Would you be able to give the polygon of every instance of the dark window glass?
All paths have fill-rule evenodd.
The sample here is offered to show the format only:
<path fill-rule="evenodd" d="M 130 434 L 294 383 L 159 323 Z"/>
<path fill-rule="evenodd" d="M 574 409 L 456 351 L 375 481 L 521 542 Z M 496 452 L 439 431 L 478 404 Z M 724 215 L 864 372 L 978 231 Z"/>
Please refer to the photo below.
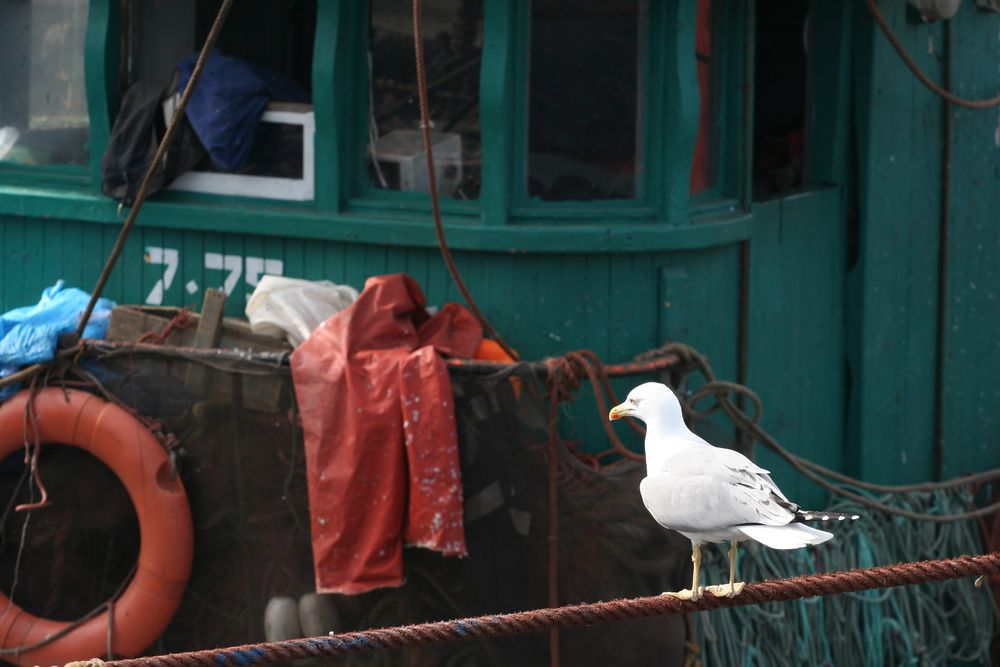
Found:
<path fill-rule="evenodd" d="M 89 122 L 84 77 L 84 46 L 88 8 L 88 0 L 38 0 L 22 1 L 0 0 L 0 161 L 27 164 L 85 164 L 88 158 Z"/>
<path fill-rule="evenodd" d="M 441 196 L 465 199 L 478 199 L 480 188 L 480 154 L 479 82 L 483 35 L 482 0 L 424 0 L 423 5 L 424 47 L 436 174 Z M 366 149 L 369 184 L 375 188 L 428 193 L 429 188 L 420 127 L 420 114 L 416 81 L 411 4 L 392 0 L 372 0 L 370 23 L 370 111 Z"/>
<path fill-rule="evenodd" d="M 754 96 L 753 197 L 758 200 L 780 195 L 801 186 L 805 143 L 807 73 L 806 28 L 810 3 L 805 0 L 773 0 L 757 4 L 755 22 L 755 63 Z"/>
<path fill-rule="evenodd" d="M 527 189 L 531 198 L 547 201 L 625 199 L 636 198 L 642 169 L 642 154 L 640 140 L 642 87 L 640 34 L 645 3 L 640 0 L 585 0 L 570 2 L 563 0 L 533 0 L 531 15 L 531 43 L 529 83 Z"/>

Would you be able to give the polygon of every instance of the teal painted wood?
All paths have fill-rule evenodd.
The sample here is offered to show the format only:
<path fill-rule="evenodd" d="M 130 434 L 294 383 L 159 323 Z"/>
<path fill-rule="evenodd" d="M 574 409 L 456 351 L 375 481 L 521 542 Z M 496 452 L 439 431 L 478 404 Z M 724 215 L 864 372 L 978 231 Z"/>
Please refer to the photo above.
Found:
<path fill-rule="evenodd" d="M 995 374 L 1000 367 L 1000 188 L 1000 132 L 996 111 L 974 111 L 952 107 L 951 179 L 946 266 L 944 339 L 942 343 L 941 428 L 942 478 L 997 465 L 1000 460 L 1000 385 Z M 949 55 L 953 88 L 961 96 L 974 99 L 988 98 L 996 93 L 998 84 L 997 64 L 1000 60 L 1000 15 L 978 11 L 965 6 L 951 23 L 953 50 Z"/>
<path fill-rule="evenodd" d="M 88 109 L 90 120 L 90 136 L 89 149 L 90 173 L 93 184 L 99 188 L 101 178 L 101 160 L 109 139 L 113 116 L 117 113 L 119 98 L 119 71 L 120 51 L 119 44 L 120 3 L 109 0 L 90 0 L 88 11 L 88 22 L 85 40 L 85 73 Z"/>
<path fill-rule="evenodd" d="M 651 60 L 650 93 L 651 99 L 660 101 L 661 106 L 647 105 L 652 114 L 662 107 L 663 119 L 646 116 L 646 121 L 650 126 L 646 143 L 651 174 L 649 196 L 660 212 L 660 219 L 675 225 L 687 224 L 688 214 L 691 163 L 698 129 L 700 104 L 695 53 L 695 31 L 697 7 L 693 0 L 668 3 L 649 3 L 649 23 L 656 26 L 650 35 L 673 34 L 673 39 L 666 41 L 654 38 L 650 40 Z"/>
<path fill-rule="evenodd" d="M 656 305 L 659 316 L 657 342 L 650 345 L 658 345 L 666 341 L 679 341 L 693 346 L 707 356 L 717 377 L 721 379 L 737 379 L 740 305 L 740 281 L 741 251 L 738 244 L 692 252 L 671 254 L 666 262 L 658 266 L 659 297 Z M 701 425 L 697 429 L 703 437 L 720 446 L 735 446 L 735 434 L 731 424 L 723 414 L 715 414 L 709 425 Z M 695 389 L 701 382 L 694 378 L 688 389 Z M 711 402 L 707 402 L 699 407 L 708 408 Z"/>
<path fill-rule="evenodd" d="M 755 208 L 753 237 L 750 242 L 750 280 L 748 296 L 747 385 L 760 395 L 764 408 L 762 424 L 767 431 L 792 452 L 835 469 L 843 468 L 845 385 L 844 309 L 845 237 L 839 190 L 834 188 L 770 201 Z M 803 506 L 824 508 L 827 494 L 807 481 L 777 457 L 760 446 L 756 452 L 758 461 L 772 473 L 785 493 Z"/>
<path fill-rule="evenodd" d="M 317 11 L 312 73 L 312 99 L 315 115 L 314 153 L 315 157 L 315 202 L 318 207 L 338 212 L 346 199 L 345 187 L 351 164 L 346 164 L 348 153 L 346 146 L 350 145 L 345 135 L 350 130 L 343 115 L 350 102 L 334 92 L 344 90 L 349 71 L 349 49 L 346 44 L 350 30 L 347 17 L 349 3 L 336 0 L 317 0 Z"/>
<path fill-rule="evenodd" d="M 515 95 L 517 31 L 518 19 L 517 3 L 506 0 L 484 0 L 484 40 L 482 52 L 482 72 L 480 78 L 480 103 L 482 167 L 482 184 L 480 192 L 482 207 L 482 219 L 485 224 L 506 224 L 513 199 L 512 192 L 514 173 L 514 108 L 509 102 Z"/>
<path fill-rule="evenodd" d="M 858 136 L 859 208 L 859 254 L 851 284 L 849 308 L 856 311 L 852 316 L 851 346 L 851 422 L 846 444 L 852 472 L 874 481 L 911 482 L 933 477 L 938 230 L 940 203 L 942 108 L 940 100 L 913 77 L 865 12 L 856 12 L 855 33 L 856 94 L 855 115 Z M 897 35 L 932 79 L 941 79 L 942 25 L 908 22 L 906 3 L 882 3 L 882 9 Z"/>

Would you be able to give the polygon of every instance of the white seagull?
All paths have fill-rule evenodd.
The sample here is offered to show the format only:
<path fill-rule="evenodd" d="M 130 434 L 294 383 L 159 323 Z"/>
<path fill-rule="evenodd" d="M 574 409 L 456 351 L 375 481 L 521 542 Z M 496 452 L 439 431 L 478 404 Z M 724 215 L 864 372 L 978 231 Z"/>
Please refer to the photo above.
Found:
<path fill-rule="evenodd" d="M 664 594 L 684 599 L 698 600 L 704 589 L 717 596 L 733 597 L 742 592 L 744 584 L 735 582 L 737 544 L 750 538 L 774 549 L 793 549 L 822 543 L 832 538 L 834 534 L 804 525 L 802 521 L 858 519 L 857 515 L 803 511 L 783 494 L 766 471 L 737 451 L 713 446 L 689 430 L 684 421 L 680 404 L 673 391 L 663 384 L 651 382 L 635 387 L 623 403 L 611 409 L 608 419 L 616 420 L 626 416 L 638 418 L 646 424 L 645 450 L 647 475 L 640 483 L 640 493 L 645 507 L 659 524 L 682 534 L 692 541 L 693 580 L 691 589 Z M 730 541 L 729 557 L 730 571 L 729 584 L 698 588 L 702 544 Z"/>

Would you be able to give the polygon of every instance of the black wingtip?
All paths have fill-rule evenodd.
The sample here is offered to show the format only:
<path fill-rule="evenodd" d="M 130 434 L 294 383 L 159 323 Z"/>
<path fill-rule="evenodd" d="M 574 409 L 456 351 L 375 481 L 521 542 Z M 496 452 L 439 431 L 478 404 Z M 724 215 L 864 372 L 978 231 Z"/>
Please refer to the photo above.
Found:
<path fill-rule="evenodd" d="M 849 514 L 826 511 L 817 511 L 799 510 L 796 514 L 795 521 L 804 522 L 808 521 L 813 522 L 831 522 L 854 521 L 862 518 L 857 514 Z"/>

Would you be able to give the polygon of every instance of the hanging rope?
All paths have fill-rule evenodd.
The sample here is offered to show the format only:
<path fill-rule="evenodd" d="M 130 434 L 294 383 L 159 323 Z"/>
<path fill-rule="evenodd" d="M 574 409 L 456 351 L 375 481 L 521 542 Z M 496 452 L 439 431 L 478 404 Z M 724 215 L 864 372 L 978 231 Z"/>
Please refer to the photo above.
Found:
<path fill-rule="evenodd" d="M 75 666 L 102 667 L 217 667 L 273 664 L 301 659 L 398 649 L 483 638 L 492 638 L 560 628 L 577 628 L 630 619 L 679 614 L 855 592 L 1000 573 L 1000 552 L 985 555 L 926 561 L 818 574 L 748 584 L 741 595 L 734 598 L 707 596 L 693 602 L 666 596 L 655 596 L 566 606 L 554 608 L 353 632 L 321 637 L 245 645 L 234 647 L 112 661 L 89 660 L 70 664 Z"/>
<path fill-rule="evenodd" d="M 680 385 L 686 385 L 690 374 L 696 371 L 702 375 L 704 382 L 698 389 L 688 393 L 682 387 L 679 398 L 686 415 L 702 421 L 720 409 L 747 438 L 762 444 L 790 464 L 796 471 L 832 494 L 851 500 L 867 508 L 917 521 L 947 523 L 989 516 L 1000 511 L 1000 500 L 976 509 L 956 514 L 931 514 L 895 507 L 845 487 L 886 494 L 917 493 L 970 486 L 1000 480 L 1000 468 L 942 481 L 900 485 L 877 484 L 852 477 L 798 456 L 780 445 L 759 423 L 762 416 L 762 402 L 755 392 L 743 385 L 717 379 L 705 356 L 688 345 L 673 342 L 639 356 L 637 361 L 643 363 L 659 358 L 667 358 L 677 360 L 670 367 L 671 371 L 681 377 Z M 590 377 L 595 391 L 598 416 L 604 425 L 607 421 L 606 401 L 601 397 L 603 392 L 614 401 L 618 402 L 606 381 L 600 381 L 599 359 L 591 352 L 587 351 L 585 363 L 579 361 L 580 351 L 548 362 L 549 370 L 559 378 L 558 383 L 570 387 L 572 391 L 549 392 L 558 400 L 567 401 L 585 377 Z M 614 448 L 596 455 L 599 468 L 615 467 L 615 463 L 602 465 L 599 458 L 618 453 L 618 446 L 624 447 L 616 437 L 611 440 Z M 732 399 L 734 395 L 743 398 L 753 408 L 749 415 Z M 698 405 L 710 397 L 716 403 L 700 411 Z M 586 454 L 579 457 L 586 463 L 592 463 L 595 455 Z M 632 453 L 629 458 L 643 459 L 641 455 Z"/>
<path fill-rule="evenodd" d="M 933 92 L 952 104 L 971 109 L 987 109 L 1000 106 L 1000 95 L 986 100 L 968 100 L 957 96 L 937 84 L 923 71 L 906 50 L 879 9 L 876 0 L 865 0 L 866 6 L 887 39 L 907 66 L 920 82 Z"/>
<path fill-rule="evenodd" d="M 413 29 L 418 93 L 425 158 L 427 165 L 429 190 L 437 240 L 442 257 L 452 278 L 470 309 L 486 331 L 513 360 L 519 359 L 517 352 L 510 347 L 482 312 L 464 282 L 452 256 L 446 241 L 440 210 L 439 196 L 431 140 L 431 125 L 428 96 L 428 91 L 423 44 L 421 0 L 413 0 Z"/>
<path fill-rule="evenodd" d="M 208 57 L 220 33 L 234 0 L 223 0 L 218 12 L 204 43 L 190 78 L 170 122 L 142 181 L 133 205 L 120 231 L 115 244 L 105 264 L 78 325 L 76 333 L 78 338 L 82 336 L 94 308 L 122 251 L 148 194 L 155 172 L 160 166 L 184 115 L 185 110 L 203 70 Z"/>

